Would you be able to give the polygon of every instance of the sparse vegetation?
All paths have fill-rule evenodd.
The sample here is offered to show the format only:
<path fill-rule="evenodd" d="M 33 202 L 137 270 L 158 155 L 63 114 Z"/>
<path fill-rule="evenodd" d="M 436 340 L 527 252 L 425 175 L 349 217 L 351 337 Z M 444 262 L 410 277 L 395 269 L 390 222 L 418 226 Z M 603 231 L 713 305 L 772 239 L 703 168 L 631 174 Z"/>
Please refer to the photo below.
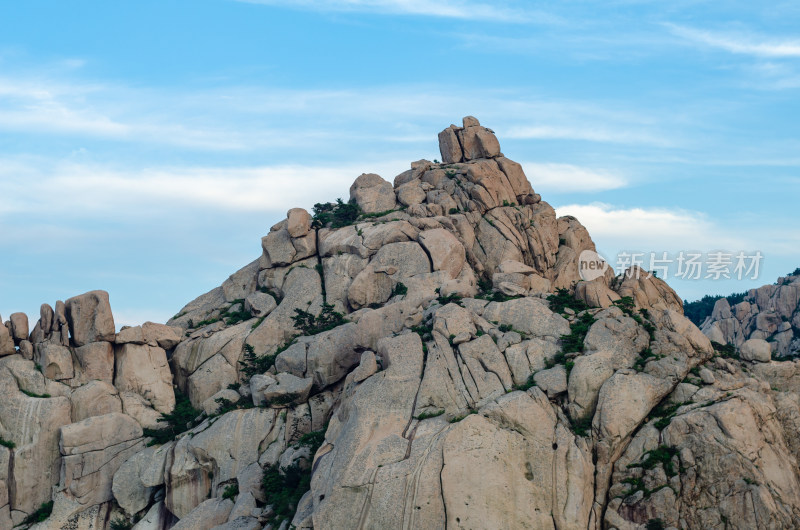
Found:
<path fill-rule="evenodd" d="M 308 447 L 312 450 L 312 456 L 321 447 L 325 440 L 325 433 L 327 429 L 327 426 L 320 430 L 304 434 L 300 438 L 295 444 L 295 448 Z"/>
<path fill-rule="evenodd" d="M 201 416 L 201 412 L 193 407 L 188 397 L 177 389 L 175 392 L 176 404 L 173 412 L 166 414 L 162 413 L 157 422 L 165 424 L 165 427 L 156 429 L 150 428 L 144 428 L 144 436 L 153 438 L 147 446 L 164 444 L 174 439 L 177 435 L 187 431 L 199 424 L 198 420 Z"/>
<path fill-rule="evenodd" d="M 660 518 L 652 518 L 647 521 L 646 526 L 645 525 L 646 530 L 665 530 L 665 525 Z"/>
<path fill-rule="evenodd" d="M 244 309 L 244 299 L 233 300 L 232 304 L 221 313 L 219 319 L 224 320 L 227 326 L 231 326 L 250 319 L 252 314 Z M 237 305 L 240 307 L 235 312 L 230 310 Z"/>
<path fill-rule="evenodd" d="M 658 465 L 661 464 L 668 477 L 676 476 L 677 472 L 672 461 L 673 457 L 677 454 L 678 450 L 674 447 L 662 445 L 655 449 L 648 451 L 644 454 L 644 459 L 640 464 L 632 463 L 626 467 L 633 468 L 639 467 L 647 470 L 652 469 Z"/>
<path fill-rule="evenodd" d="M 116 518 L 110 522 L 110 530 L 128 530 L 133 529 L 134 523 L 126 519 L 122 518 Z"/>
<path fill-rule="evenodd" d="M 614 305 L 622 310 L 625 314 L 629 316 L 633 316 L 633 312 L 635 305 L 634 299 L 630 296 L 625 296 L 613 302 L 613 306 Z"/>
<path fill-rule="evenodd" d="M 456 293 L 445 296 L 440 295 L 438 299 L 439 304 L 444 306 L 450 303 L 454 303 L 461 306 L 462 297 Z"/>
<path fill-rule="evenodd" d="M 406 285 L 401 282 L 398 282 L 394 287 L 391 296 L 406 295 L 408 291 L 408 289 Z"/>
<path fill-rule="evenodd" d="M 420 421 L 440 416 L 444 414 L 444 409 L 440 409 L 440 410 L 433 412 L 423 412 L 414 418 Z"/>
<path fill-rule="evenodd" d="M 561 336 L 562 346 L 565 352 L 582 352 L 584 347 L 584 340 L 590 328 L 596 320 L 590 313 L 584 312 L 578 316 L 574 322 L 570 326 L 570 334 Z"/>
<path fill-rule="evenodd" d="M 335 328 L 347 322 L 342 313 L 335 311 L 335 306 L 331 304 L 323 303 L 320 314 L 316 316 L 307 311 L 299 309 L 295 309 L 295 315 L 291 317 L 294 323 L 295 328 L 301 331 L 301 335 L 315 335 Z"/>
<path fill-rule="evenodd" d="M 724 345 L 714 341 L 712 341 L 712 345 L 716 353 L 725 358 L 729 358 L 739 360 L 739 353 L 736 347 L 732 344 L 724 344 Z"/>
<path fill-rule="evenodd" d="M 53 500 L 48 502 L 43 503 L 33 512 L 26 517 L 21 524 L 26 525 L 42 522 L 48 519 L 52 511 L 54 504 Z"/>
<path fill-rule="evenodd" d="M 283 297 L 277 294 L 277 293 L 270 289 L 264 286 L 259 289 L 259 291 L 263 293 L 268 294 L 274 298 L 277 304 L 280 304 L 283 298 Z"/>
<path fill-rule="evenodd" d="M 684 402 L 669 404 L 662 402 L 651 411 L 650 416 L 656 418 L 660 418 L 653 424 L 657 429 L 662 430 L 667 426 L 676 415 L 679 408 L 692 403 L 691 401 L 684 401 Z"/>
<path fill-rule="evenodd" d="M 520 384 L 513 387 L 516 390 L 526 391 L 537 385 L 534 379 L 534 372 L 528 376 L 528 377 L 525 383 Z"/>
<path fill-rule="evenodd" d="M 222 498 L 225 499 L 235 500 L 239 493 L 239 488 L 237 483 L 233 483 L 225 487 L 224 492 L 223 490 Z"/>
<path fill-rule="evenodd" d="M 451 215 L 460 213 L 460 211 L 458 208 L 454 208 L 454 207 L 449 209 L 449 214 L 451 214 Z"/>
<path fill-rule="evenodd" d="M 289 393 L 282 395 L 278 396 L 268 401 L 265 406 L 273 406 L 280 407 L 292 404 L 299 398 L 299 394 L 293 393 Z"/>
<path fill-rule="evenodd" d="M 581 300 L 576 299 L 567 288 L 556 289 L 554 294 L 549 295 L 547 299 L 550 304 L 550 310 L 556 313 L 563 314 L 568 307 L 576 313 L 588 309 L 586 303 Z"/>
<path fill-rule="evenodd" d="M 236 402 L 223 398 L 216 398 L 215 400 L 220 406 L 215 415 L 216 416 L 221 416 L 227 413 L 235 410 L 253 408 L 254 406 L 252 400 L 242 396 Z"/>
<path fill-rule="evenodd" d="M 458 415 L 454 417 L 449 420 L 449 423 L 457 423 L 461 421 L 470 415 L 475 414 L 478 412 L 476 409 L 468 409 L 470 410 L 466 414 L 462 415 Z"/>
<path fill-rule="evenodd" d="M 270 355 L 256 356 L 253 345 L 245 344 L 243 348 L 243 359 L 239 361 L 241 367 L 240 372 L 249 380 L 253 375 L 265 373 L 269 368 L 273 366 L 276 357 L 279 352 L 285 350 L 288 345 L 284 345 L 283 350 L 279 349 L 275 354 Z"/>
<path fill-rule="evenodd" d="M 274 512 L 269 522 L 274 527 L 278 527 L 285 520 L 291 520 L 295 513 L 297 505 L 304 494 L 310 489 L 311 470 L 302 468 L 301 463 L 297 462 L 285 468 L 280 468 L 276 466 L 267 466 L 264 471 L 262 485 L 268 502 L 272 507 Z M 297 444 L 309 446 L 310 454 L 314 455 L 324 441 L 324 430 L 304 435 Z"/>
<path fill-rule="evenodd" d="M 52 395 L 46 393 L 44 394 L 39 394 L 24 389 L 20 389 L 21 392 L 30 397 L 37 398 L 50 398 L 51 396 Z"/>
<path fill-rule="evenodd" d="M 193 323 L 190 319 L 189 324 L 190 322 L 190 327 L 195 328 L 201 328 L 215 323 L 220 321 L 222 319 L 219 317 L 211 317 L 213 318 L 206 319 L 199 322 L 195 325 L 191 325 Z"/>
<path fill-rule="evenodd" d="M 347 203 L 343 202 L 341 198 L 338 198 L 335 203 L 318 203 L 314 205 L 313 210 L 312 228 L 322 228 L 326 227 L 335 228 L 339 228 L 354 224 L 362 213 L 360 208 L 353 200 Z"/>
<path fill-rule="evenodd" d="M 585 417 L 572 420 L 572 430 L 577 436 L 586 437 L 590 434 L 591 429 L 592 419 L 590 415 Z"/>
<path fill-rule="evenodd" d="M 664 357 L 661 355 L 657 355 L 653 353 L 651 347 L 645 347 L 639 354 L 639 356 L 636 360 L 634 367 L 637 371 L 642 371 L 648 362 L 652 360 L 658 360 Z"/>

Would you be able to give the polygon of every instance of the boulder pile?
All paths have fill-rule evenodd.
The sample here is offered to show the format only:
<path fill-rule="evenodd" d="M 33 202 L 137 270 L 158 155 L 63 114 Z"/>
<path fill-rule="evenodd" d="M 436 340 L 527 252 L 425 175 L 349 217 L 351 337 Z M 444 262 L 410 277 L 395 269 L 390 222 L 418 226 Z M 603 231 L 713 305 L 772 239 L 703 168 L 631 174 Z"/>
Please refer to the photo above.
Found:
<path fill-rule="evenodd" d="M 596 247 L 585 228 L 573 217 L 561 217 L 533 190 L 520 165 L 504 157 L 494 133 L 470 116 L 438 134 L 442 162 L 418 160 L 391 182 L 369 172 L 356 178 L 348 200 L 315 205 L 313 213 L 295 207 L 261 239 L 261 255 L 214 289 L 192 301 L 165 325 L 150 323 L 116 332 L 107 294 L 98 290 L 43 309 L 32 332 L 25 315 L 15 314 L 0 329 L 0 380 L 5 398 L 0 413 L 0 528 L 31 524 L 35 528 L 238 529 L 449 528 L 637 529 L 652 528 L 797 528 L 800 524 L 800 363 L 772 361 L 757 336 L 737 347 L 715 344 L 684 316 L 681 301 L 666 283 L 636 268 L 617 278 L 611 271 L 590 282 L 580 280 L 578 256 Z"/>

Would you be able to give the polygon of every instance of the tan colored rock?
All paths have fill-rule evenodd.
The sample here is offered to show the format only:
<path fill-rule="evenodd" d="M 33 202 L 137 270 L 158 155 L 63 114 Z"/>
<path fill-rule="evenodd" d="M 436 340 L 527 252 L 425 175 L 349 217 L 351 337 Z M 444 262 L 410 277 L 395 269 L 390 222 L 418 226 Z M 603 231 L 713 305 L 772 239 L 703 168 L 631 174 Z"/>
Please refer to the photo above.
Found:
<path fill-rule="evenodd" d="M 179 328 L 164 325 L 151 322 L 146 322 L 142 325 L 123 329 L 116 335 L 115 344 L 124 344 L 128 343 L 137 344 L 148 344 L 152 346 L 158 346 L 166 350 L 172 350 L 182 339 L 182 333 Z"/>
<path fill-rule="evenodd" d="M 197 408 L 201 408 L 206 400 L 222 390 L 227 389 L 229 385 L 237 382 L 237 371 L 222 354 L 217 354 L 204 363 L 189 376 L 186 388 L 193 406 Z"/>
<path fill-rule="evenodd" d="M 651 275 L 642 269 L 635 267 L 627 271 L 622 283 L 617 292 L 622 297 L 629 296 L 633 298 L 638 309 L 670 309 L 682 314 L 683 310 L 682 300 L 664 281 Z"/>
<path fill-rule="evenodd" d="M 107 292 L 98 290 L 68 299 L 65 303 L 66 317 L 73 343 L 77 346 L 82 346 L 91 342 L 105 341 L 114 342 L 116 330 Z"/>
<path fill-rule="evenodd" d="M 395 198 L 395 194 L 391 183 L 382 179 L 378 174 L 363 174 L 358 177 L 350 188 L 350 199 L 356 202 L 365 213 L 376 213 L 394 209 L 396 205 Z"/>
<path fill-rule="evenodd" d="M 311 230 L 311 223 L 312 219 L 310 214 L 305 210 L 301 208 L 292 208 L 287 213 L 287 229 L 289 234 L 292 238 L 296 238 L 304 236 Z"/>
<path fill-rule="evenodd" d="M 771 348 L 769 343 L 762 339 L 749 339 L 741 346 L 740 351 L 741 358 L 745 360 L 768 363 L 771 359 Z"/>
<path fill-rule="evenodd" d="M 278 230 L 272 231 L 266 236 L 262 238 L 262 245 L 263 253 L 262 257 L 261 268 L 267 268 L 288 265 L 294 261 L 297 251 L 292 243 L 291 237 L 287 229 L 283 228 Z"/>
<path fill-rule="evenodd" d="M 518 204 L 526 204 L 525 200 L 533 195 L 534 192 L 520 164 L 501 156 L 496 159 L 501 170 L 506 176 L 517 198 Z"/>
<path fill-rule="evenodd" d="M 34 349 L 33 345 L 30 341 L 24 340 L 20 341 L 19 348 L 19 352 L 22 357 L 27 360 L 32 360 L 34 355 Z"/>
<path fill-rule="evenodd" d="M 276 406 L 284 406 L 290 403 L 301 403 L 307 401 L 313 381 L 312 377 L 303 379 L 287 373 L 279 373 L 274 377 L 274 382 L 263 390 L 263 398 L 266 403 Z"/>
<path fill-rule="evenodd" d="M 12 337 L 17 344 L 20 341 L 28 339 L 29 331 L 29 323 L 27 315 L 24 313 L 13 313 L 10 317 L 10 321 L 11 325 L 10 329 Z"/>
<path fill-rule="evenodd" d="M 177 523 L 172 530 L 209 530 L 226 522 L 231 511 L 234 505 L 233 501 L 226 499 L 215 498 L 209 499 L 199 505 Z"/>
<path fill-rule="evenodd" d="M 376 304 L 384 304 L 391 296 L 394 285 L 394 283 L 390 275 L 383 271 L 380 272 L 376 271 L 374 266 L 369 266 L 363 270 L 354 278 L 347 291 L 347 301 L 350 308 L 358 309 Z"/>
<path fill-rule="evenodd" d="M 620 296 L 606 285 L 602 277 L 595 280 L 587 282 L 583 281 L 578 282 L 575 288 L 576 290 L 575 294 L 576 298 L 582 300 L 590 307 L 596 307 L 607 308 L 612 306 L 615 301 L 620 299 Z"/>
<path fill-rule="evenodd" d="M 567 373 L 564 365 L 557 365 L 552 368 L 537 372 L 534 376 L 534 380 L 536 384 L 541 390 L 547 394 L 548 398 L 553 398 L 556 396 L 567 392 Z"/>
<path fill-rule="evenodd" d="M 70 399 L 72 406 L 72 412 L 71 417 L 73 423 L 81 421 L 90 417 L 122 412 L 122 403 L 117 389 L 109 383 L 95 380 L 88 383 L 73 390 Z"/>
<path fill-rule="evenodd" d="M 114 351 L 112 345 L 107 342 L 93 342 L 74 349 L 74 356 L 78 363 L 77 369 L 80 374 L 81 380 L 86 382 L 96 380 L 103 381 L 107 383 L 113 383 L 114 371 Z"/>
<path fill-rule="evenodd" d="M 244 307 L 253 317 L 265 317 L 278 306 L 274 298 L 269 294 L 261 292 L 257 292 L 250 294 L 245 300 Z"/>
<path fill-rule="evenodd" d="M 465 262 L 465 249 L 458 239 L 445 229 L 434 229 L 420 232 L 419 237 L 419 243 L 425 250 L 430 257 L 434 271 L 442 270 L 447 272 L 451 278 L 456 278 L 459 274 Z"/>
<path fill-rule="evenodd" d="M 72 356 L 69 349 L 58 344 L 48 343 L 37 344 L 34 354 L 34 361 L 41 366 L 44 374 L 48 379 L 55 380 L 68 380 L 74 378 L 74 369 Z"/>
<path fill-rule="evenodd" d="M 542 392 L 532 388 L 531 395 L 518 391 L 504 396 L 482 414 L 471 415 L 457 424 L 448 432 L 443 448 L 442 488 L 448 521 L 452 518 L 465 528 L 588 528 L 592 493 L 593 471 L 591 452 L 583 441 L 574 437 L 558 417 Z"/>
<path fill-rule="evenodd" d="M 112 492 L 118 505 L 129 514 L 135 514 L 143 510 L 150 504 L 157 487 L 164 483 L 164 471 L 167 454 L 171 447 L 170 443 L 165 446 L 155 447 L 147 447 L 126 460 L 114 474 L 112 482 Z"/>
<path fill-rule="evenodd" d="M 46 399 L 29 397 L 19 392 L 15 378 L 6 367 L 0 367 L 0 394 L 4 396 L 0 412 L 0 437 L 15 444 L 13 474 L 8 477 L 9 491 L 15 492 L 10 498 L 10 509 L 12 513 L 17 512 L 29 514 L 51 499 L 52 487 L 58 483 L 61 460 L 58 445 L 60 426 L 70 424 L 70 401 L 64 397 L 55 397 Z"/>
<path fill-rule="evenodd" d="M 521 298 L 504 302 L 493 302 L 487 305 L 482 314 L 484 319 L 510 325 L 515 329 L 527 334 L 531 334 L 537 337 L 551 337 L 557 339 L 564 335 L 569 333 L 569 324 L 564 318 L 551 312 L 547 306 L 540 300 L 531 298 Z"/>
<path fill-rule="evenodd" d="M 151 406 L 150 403 L 137 393 L 133 392 L 120 392 L 119 395 L 121 400 L 124 413 L 133 418 L 144 428 L 154 429 L 163 427 L 163 423 L 158 420 L 163 416 Z"/>
<path fill-rule="evenodd" d="M 464 127 L 456 131 L 463 155 L 465 160 L 473 160 L 481 158 L 492 158 L 500 155 L 500 147 L 496 137 L 492 131 L 480 126 L 477 120 L 470 117 L 464 118 Z"/>
<path fill-rule="evenodd" d="M 448 164 L 461 162 L 463 157 L 461 146 L 456 133 L 458 129 L 454 124 L 449 127 L 438 134 L 439 143 L 439 147 L 443 163 Z"/>
<path fill-rule="evenodd" d="M 144 448 L 141 426 L 129 416 L 119 413 L 110 413 L 105 415 L 91 417 L 61 428 L 60 450 L 63 455 L 60 488 L 83 505 L 89 506 L 109 501 L 113 498 L 112 487 L 114 474 L 124 461 Z"/>
<path fill-rule="evenodd" d="M 190 437 L 182 437 L 175 445 L 174 450 L 169 453 L 166 462 L 166 492 L 165 503 L 169 511 L 182 519 L 207 498 L 219 485 L 236 478 L 239 473 L 258 460 L 259 455 L 276 439 L 278 432 L 273 432 L 278 412 L 271 409 L 254 409 L 233 411 L 221 417 L 206 428 L 199 428 L 197 433 Z"/>
<path fill-rule="evenodd" d="M 159 412 L 168 413 L 172 411 L 175 405 L 175 398 L 172 386 L 172 377 L 166 357 L 166 352 L 161 348 L 147 345 L 125 344 L 116 348 L 115 355 L 116 374 L 114 384 L 121 391 L 129 391 L 137 393 L 149 402 Z"/>
<path fill-rule="evenodd" d="M 411 206 L 423 203 L 426 199 L 426 193 L 423 189 L 419 180 L 413 180 L 400 186 L 396 189 L 397 199 L 399 202 L 405 206 Z"/>
<path fill-rule="evenodd" d="M 374 374 L 378 371 L 378 365 L 374 352 L 366 351 L 362 353 L 360 362 L 357 368 L 347 376 L 345 383 L 345 387 L 362 382 Z"/>
<path fill-rule="evenodd" d="M 8 328 L 0 321 L 0 356 L 11 355 L 16 352 L 14 341 Z"/>

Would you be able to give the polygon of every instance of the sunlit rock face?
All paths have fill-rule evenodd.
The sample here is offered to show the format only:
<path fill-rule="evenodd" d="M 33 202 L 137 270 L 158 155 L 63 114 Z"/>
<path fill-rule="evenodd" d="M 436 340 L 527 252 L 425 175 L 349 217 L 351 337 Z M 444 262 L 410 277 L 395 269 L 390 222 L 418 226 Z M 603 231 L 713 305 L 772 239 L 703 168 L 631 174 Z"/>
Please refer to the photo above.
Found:
<path fill-rule="evenodd" d="M 420 160 L 392 179 L 369 173 L 356 176 L 347 202 L 316 205 L 313 214 L 295 207 L 260 240 L 260 255 L 217 287 L 186 305 L 166 324 L 148 323 L 116 332 L 108 293 L 94 291 L 43 308 L 32 330 L 26 315 L 14 314 L 0 329 L 0 438 L 0 529 L 41 518 L 38 528 L 216 529 L 471 528 L 603 529 L 680 528 L 797 528 L 800 524 L 800 369 L 795 361 L 772 361 L 786 342 L 781 335 L 794 325 L 798 298 L 796 277 L 775 288 L 750 292 L 747 305 L 719 306 L 701 331 L 684 316 L 680 299 L 666 283 L 637 269 L 616 279 L 611 271 L 585 282 L 579 275 L 578 256 L 596 248 L 587 230 L 573 217 L 560 217 L 534 190 L 522 167 L 504 156 L 494 132 L 469 116 L 438 134 L 442 162 Z"/>

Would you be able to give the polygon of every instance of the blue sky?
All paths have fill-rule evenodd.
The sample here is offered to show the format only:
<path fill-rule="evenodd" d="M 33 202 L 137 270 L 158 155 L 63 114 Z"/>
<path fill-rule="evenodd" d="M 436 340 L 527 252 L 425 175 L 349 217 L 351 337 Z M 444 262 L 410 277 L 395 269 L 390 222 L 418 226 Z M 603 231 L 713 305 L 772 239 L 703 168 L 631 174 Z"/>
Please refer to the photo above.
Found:
<path fill-rule="evenodd" d="M 800 265 L 800 239 L 796 210 L 800 187 L 800 7 L 796 2 L 574 1 L 560 3 L 398 0 L 110 2 L 28 0 L 0 6 L 0 234 L 0 315 L 23 310 L 36 319 L 39 305 L 96 288 L 109 290 L 118 325 L 163 320 L 260 254 L 260 237 L 291 208 L 347 196 L 350 183 L 361 172 L 376 172 L 390 180 L 413 160 L 438 158 L 437 132 L 471 114 L 496 131 L 505 154 L 522 163 L 535 189 L 562 214 L 575 214 L 589 229 L 600 250 L 613 260 L 618 251 L 762 251 L 761 278 L 749 281 L 669 281 L 683 298 L 736 291 L 771 282 Z"/>

